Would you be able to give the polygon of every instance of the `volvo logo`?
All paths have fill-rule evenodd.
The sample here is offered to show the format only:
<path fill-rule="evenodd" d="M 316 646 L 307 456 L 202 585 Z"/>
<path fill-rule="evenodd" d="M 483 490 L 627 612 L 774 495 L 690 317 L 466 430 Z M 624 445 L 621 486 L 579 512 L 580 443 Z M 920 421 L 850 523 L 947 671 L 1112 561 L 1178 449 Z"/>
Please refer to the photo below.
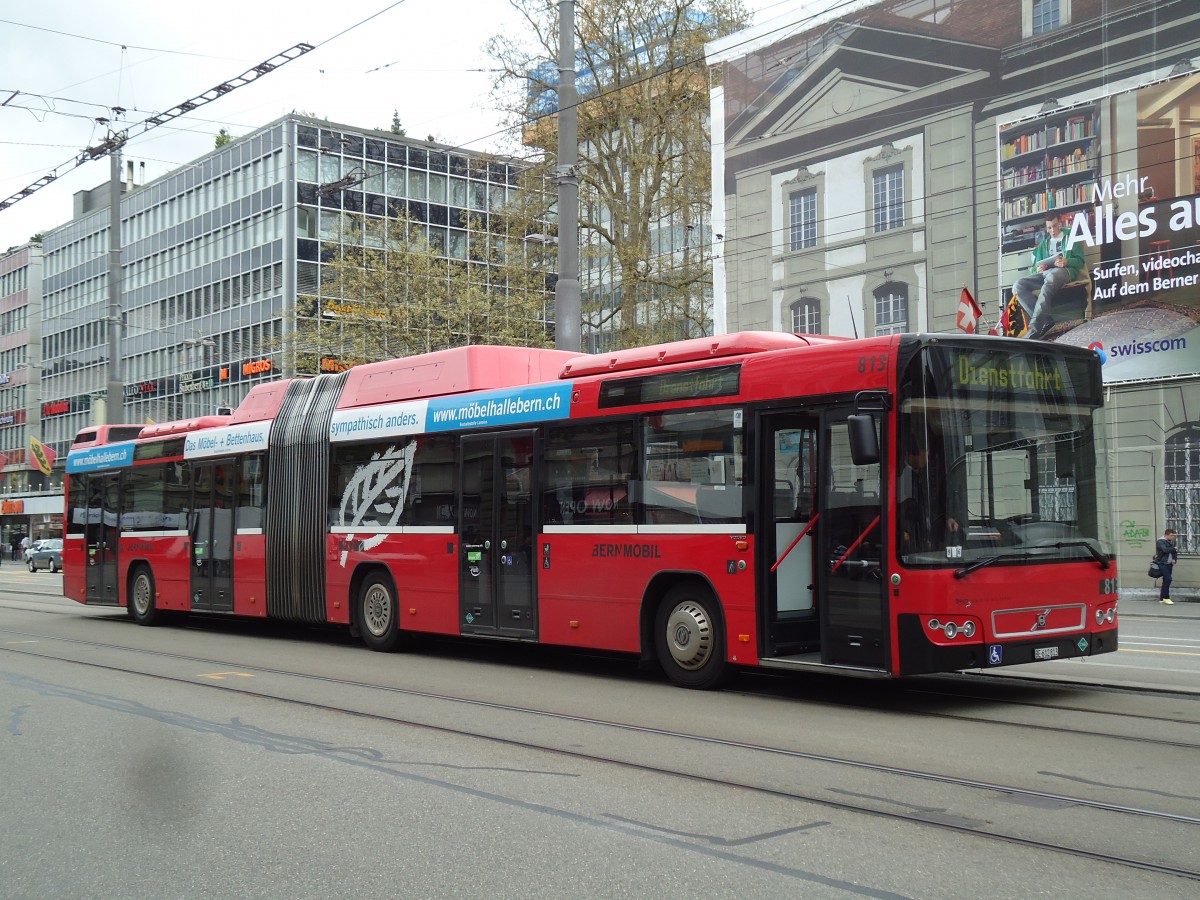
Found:
<path fill-rule="evenodd" d="M 1047 609 L 1038 614 L 1036 622 L 1030 630 L 1034 631 L 1045 628 L 1047 623 L 1047 619 L 1050 609 Z"/>
<path fill-rule="evenodd" d="M 678 624 L 675 629 L 674 639 L 676 644 L 681 647 L 686 647 L 690 641 L 690 630 L 683 624 Z"/>

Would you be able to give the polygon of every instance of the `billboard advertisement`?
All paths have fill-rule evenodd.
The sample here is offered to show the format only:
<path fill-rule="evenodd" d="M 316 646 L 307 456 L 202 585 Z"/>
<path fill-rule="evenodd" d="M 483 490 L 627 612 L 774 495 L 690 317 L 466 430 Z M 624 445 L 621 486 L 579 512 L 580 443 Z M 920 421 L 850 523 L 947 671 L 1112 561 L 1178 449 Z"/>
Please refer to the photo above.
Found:
<path fill-rule="evenodd" d="M 1105 382 L 1113 383 L 1200 373 L 1200 73 L 1190 72 L 1120 93 L 1049 110 L 998 127 L 1003 325 L 1007 334 L 1022 334 L 1092 348 L 1102 356 Z M 1056 266 L 1065 269 L 1060 284 L 1037 310 L 1041 289 L 1020 280 Z"/>

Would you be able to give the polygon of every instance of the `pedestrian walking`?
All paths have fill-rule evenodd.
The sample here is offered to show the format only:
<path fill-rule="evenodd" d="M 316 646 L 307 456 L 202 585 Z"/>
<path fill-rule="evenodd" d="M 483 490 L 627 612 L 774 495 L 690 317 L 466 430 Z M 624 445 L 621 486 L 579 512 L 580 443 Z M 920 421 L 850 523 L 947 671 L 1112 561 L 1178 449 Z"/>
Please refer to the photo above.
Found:
<path fill-rule="evenodd" d="M 1176 531 L 1169 528 L 1164 531 L 1163 537 L 1157 540 L 1154 560 L 1161 574 L 1160 603 L 1170 605 L 1174 605 L 1170 597 L 1170 589 L 1173 578 L 1173 568 L 1179 556 L 1175 544 Z"/>
<path fill-rule="evenodd" d="M 11 537 L 11 560 L 19 560 L 20 556 L 20 536 L 15 531 Z"/>

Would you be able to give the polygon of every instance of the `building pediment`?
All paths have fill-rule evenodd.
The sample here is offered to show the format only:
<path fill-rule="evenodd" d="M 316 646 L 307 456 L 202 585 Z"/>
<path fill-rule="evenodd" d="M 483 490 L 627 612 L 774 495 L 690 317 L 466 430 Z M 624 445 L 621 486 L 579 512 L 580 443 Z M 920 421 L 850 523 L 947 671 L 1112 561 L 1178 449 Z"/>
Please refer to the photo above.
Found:
<path fill-rule="evenodd" d="M 816 129 L 828 127 L 830 121 L 858 118 L 868 114 L 873 107 L 895 103 L 906 94 L 908 89 L 894 84 L 883 84 L 856 77 L 836 70 L 831 72 L 825 82 L 816 86 L 793 108 L 781 111 L 772 124 L 761 136 L 770 137 L 799 129 Z"/>
<path fill-rule="evenodd" d="M 779 63 L 780 72 L 730 124 L 726 139 L 735 145 L 803 130 L 810 132 L 846 124 L 913 101 L 932 88 L 944 93 L 958 82 L 977 80 L 982 72 L 993 71 L 999 55 L 994 49 L 924 34 L 907 34 L 866 26 L 841 23 Z"/>

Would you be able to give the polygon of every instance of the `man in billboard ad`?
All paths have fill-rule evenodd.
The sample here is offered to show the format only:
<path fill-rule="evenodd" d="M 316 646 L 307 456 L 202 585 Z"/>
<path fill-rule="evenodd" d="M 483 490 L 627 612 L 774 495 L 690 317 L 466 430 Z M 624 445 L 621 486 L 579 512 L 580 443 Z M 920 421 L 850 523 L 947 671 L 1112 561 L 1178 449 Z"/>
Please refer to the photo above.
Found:
<path fill-rule="evenodd" d="M 1192 73 L 1115 95 L 1082 102 L 999 127 L 1003 274 L 1026 315 L 1008 333 L 1092 348 L 1101 356 L 1106 383 L 1200 373 L 1200 74 Z M 1043 276 L 1058 238 L 1067 274 Z M 1072 266 L 1072 249 L 1082 255 L 1083 266 Z"/>
<path fill-rule="evenodd" d="M 1042 340 L 1056 323 L 1049 311 L 1052 301 L 1062 287 L 1077 280 L 1085 265 L 1082 241 L 1072 240 L 1063 232 L 1061 215 L 1051 210 L 1045 217 L 1046 233 L 1033 252 L 1033 272 L 1017 280 L 1012 289 L 1025 313 L 1029 326 L 1028 338 Z"/>

